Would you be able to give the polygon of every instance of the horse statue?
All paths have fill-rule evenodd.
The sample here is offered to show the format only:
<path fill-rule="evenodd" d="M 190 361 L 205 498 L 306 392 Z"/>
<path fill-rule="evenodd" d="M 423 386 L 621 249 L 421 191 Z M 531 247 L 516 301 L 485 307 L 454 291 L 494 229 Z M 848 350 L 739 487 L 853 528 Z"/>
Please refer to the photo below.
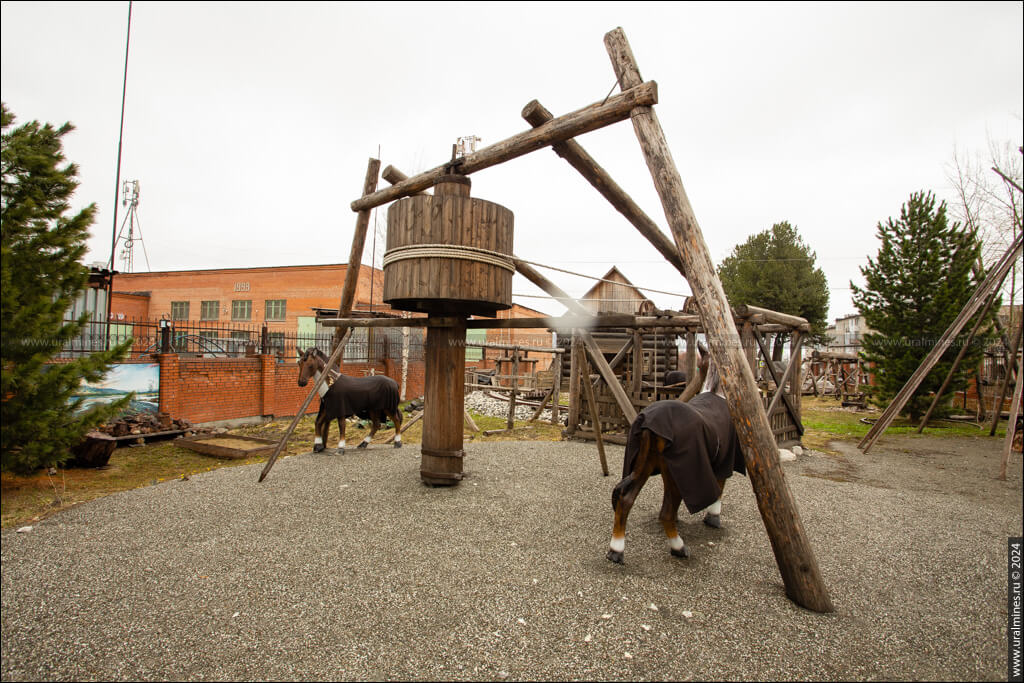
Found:
<path fill-rule="evenodd" d="M 395 426 L 395 448 L 401 448 L 401 413 L 398 409 L 400 395 L 397 383 L 387 376 L 350 377 L 340 374 L 332 368 L 326 382 L 320 385 L 320 406 L 315 423 L 315 438 L 313 452 L 320 452 L 326 449 L 331 420 L 337 419 L 340 435 L 337 453 L 343 455 L 345 447 L 345 420 L 352 415 L 373 421 L 371 431 L 356 448 L 366 448 L 384 420 L 390 417 Z M 298 385 L 304 388 L 311 377 L 318 381 L 326 366 L 328 357 L 314 346 L 304 351 L 300 349 Z"/>
<path fill-rule="evenodd" d="M 734 471 L 745 475 L 745 462 L 722 389 L 719 374 L 709 355 L 704 353 L 701 359 L 699 375 L 680 399 L 654 402 L 640 413 L 631 425 L 626 445 L 622 478 L 611 493 L 614 516 L 613 532 L 607 558 L 622 565 L 625 542 L 625 527 L 629 512 L 638 494 L 650 476 L 661 473 L 664 484 L 663 504 L 659 516 L 673 556 L 686 558 L 690 553 L 677 531 L 676 522 L 680 503 L 684 501 L 691 515 L 705 510 L 704 524 L 716 528 L 721 528 L 721 497 L 725 481 Z M 697 394 L 696 387 L 703 387 L 703 391 Z"/>

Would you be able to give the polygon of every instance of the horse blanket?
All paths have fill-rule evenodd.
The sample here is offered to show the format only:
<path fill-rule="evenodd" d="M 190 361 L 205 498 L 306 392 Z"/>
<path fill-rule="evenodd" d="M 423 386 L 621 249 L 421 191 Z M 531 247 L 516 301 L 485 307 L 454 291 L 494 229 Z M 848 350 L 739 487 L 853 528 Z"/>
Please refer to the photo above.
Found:
<path fill-rule="evenodd" d="M 623 477 L 628 476 L 635 466 L 640 448 L 640 430 L 646 429 L 666 440 L 664 459 L 668 477 L 672 480 L 691 514 L 698 512 L 718 500 L 721 492 L 717 481 L 730 477 L 733 471 L 746 475 L 745 462 L 725 399 L 711 392 L 703 392 L 687 403 L 674 400 L 664 400 L 653 403 L 640 413 L 631 425 L 624 457 Z"/>
<path fill-rule="evenodd" d="M 321 411 L 328 410 L 332 418 L 347 418 L 354 415 L 364 419 L 370 418 L 370 410 L 396 412 L 399 401 L 399 389 L 397 383 L 391 378 L 384 376 L 352 377 L 342 375 L 336 379 L 321 400 Z"/>

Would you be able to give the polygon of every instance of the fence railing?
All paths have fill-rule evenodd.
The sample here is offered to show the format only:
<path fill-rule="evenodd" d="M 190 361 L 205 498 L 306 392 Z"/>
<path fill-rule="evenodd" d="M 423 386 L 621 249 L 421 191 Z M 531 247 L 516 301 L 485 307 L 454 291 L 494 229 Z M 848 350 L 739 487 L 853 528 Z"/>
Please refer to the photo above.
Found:
<path fill-rule="evenodd" d="M 247 355 L 268 353 L 287 359 L 297 358 L 301 351 L 313 345 L 328 353 L 332 350 L 333 332 L 305 333 L 275 331 L 267 326 L 201 321 L 124 319 L 86 323 L 79 334 L 64 347 L 58 357 L 70 358 L 107 349 L 131 339 L 132 345 L 128 360 L 142 360 L 156 353 L 174 353 L 195 357 L 243 357 Z M 351 362 L 382 362 L 386 357 L 400 362 L 406 343 L 409 360 L 423 360 L 423 330 L 412 328 L 405 338 L 401 329 L 374 329 L 358 328 L 353 330 L 344 353 L 344 360 Z"/>

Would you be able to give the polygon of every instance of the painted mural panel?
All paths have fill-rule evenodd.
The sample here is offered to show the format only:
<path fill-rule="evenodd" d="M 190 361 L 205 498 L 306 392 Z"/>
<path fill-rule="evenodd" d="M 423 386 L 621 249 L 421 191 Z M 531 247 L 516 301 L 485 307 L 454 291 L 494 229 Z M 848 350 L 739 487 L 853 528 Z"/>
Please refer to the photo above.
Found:
<path fill-rule="evenodd" d="M 113 365 L 102 381 L 92 384 L 83 382 L 73 397 L 83 399 L 78 409 L 81 411 L 96 403 L 109 403 L 119 399 L 134 391 L 136 395 L 129 405 L 127 412 L 157 412 L 159 401 L 159 365 L 155 363 L 124 363 Z"/>

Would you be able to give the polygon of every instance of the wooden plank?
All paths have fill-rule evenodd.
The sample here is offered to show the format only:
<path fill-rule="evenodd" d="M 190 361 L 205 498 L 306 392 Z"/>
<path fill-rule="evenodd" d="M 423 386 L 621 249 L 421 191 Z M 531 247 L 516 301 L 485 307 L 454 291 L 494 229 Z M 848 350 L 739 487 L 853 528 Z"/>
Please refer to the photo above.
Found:
<path fill-rule="evenodd" d="M 575 331 L 572 336 L 570 351 L 571 364 L 570 371 L 570 384 L 569 388 L 570 398 L 567 432 L 570 436 L 574 433 L 579 425 L 581 408 L 580 404 L 581 396 L 581 389 L 583 357 L 582 343 Z"/>
<path fill-rule="evenodd" d="M 985 280 L 978 288 L 946 331 L 898 393 L 873 426 L 857 446 L 866 453 L 878 438 L 891 423 L 909 400 L 920 384 L 945 352 L 966 323 L 979 309 L 990 292 L 999 287 L 1005 278 L 1011 266 L 1018 259 L 1024 240 L 1024 232 L 1015 239 L 1007 250 L 996 267 L 991 270 Z"/>
<path fill-rule="evenodd" d="M 555 425 L 560 424 L 560 418 L 559 413 L 561 409 L 560 403 L 562 379 L 562 367 L 564 354 L 558 354 L 553 357 L 552 366 L 554 371 L 553 376 L 551 417 L 550 424 Z M 554 366 L 557 362 L 557 367 Z"/>
<path fill-rule="evenodd" d="M 788 595 L 795 602 L 813 611 L 830 612 L 834 610 L 778 459 L 778 450 L 751 371 L 744 357 L 728 303 L 656 114 L 650 107 L 638 107 L 632 112 L 631 119 L 661 201 L 687 276 L 696 298 L 713 359 L 718 365 L 736 429 L 744 450 L 748 472 Z M 616 29 L 605 35 L 605 44 L 622 88 L 628 88 L 642 81 L 624 31 Z"/>
<path fill-rule="evenodd" d="M 657 103 L 657 83 L 647 82 L 604 100 L 552 120 L 541 126 L 518 134 L 466 156 L 457 161 L 457 172 L 465 176 L 551 145 L 629 118 L 631 112 L 635 106 L 651 105 Z M 450 173 L 451 162 L 447 160 L 444 164 L 352 202 L 350 207 L 354 211 L 367 210 L 425 190 L 433 186 L 439 178 Z"/>

